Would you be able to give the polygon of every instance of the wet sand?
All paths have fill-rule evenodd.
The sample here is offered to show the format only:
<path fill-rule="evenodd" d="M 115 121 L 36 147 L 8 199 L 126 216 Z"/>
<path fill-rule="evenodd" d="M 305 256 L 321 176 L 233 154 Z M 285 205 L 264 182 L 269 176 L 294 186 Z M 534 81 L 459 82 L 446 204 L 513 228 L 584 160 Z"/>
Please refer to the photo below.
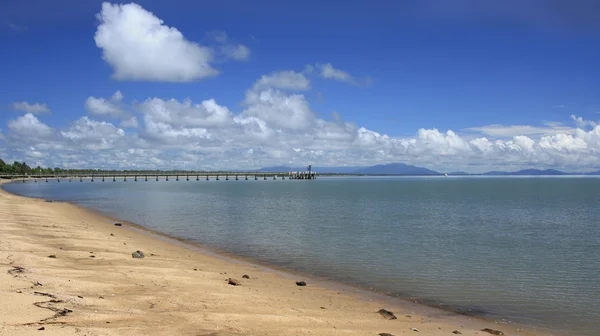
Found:
<path fill-rule="evenodd" d="M 15 196 L 0 189 L 0 335 L 215 335 L 377 335 L 384 332 L 393 335 L 417 335 L 433 335 L 453 335 L 454 330 L 464 335 L 492 335 L 480 329 L 488 328 L 503 331 L 505 335 L 545 335 L 549 334 L 464 316 L 359 292 L 338 284 L 271 270 L 246 262 L 239 262 L 149 234 L 128 223 L 116 227 L 109 218 L 74 205 Z M 388 320 L 378 313 L 381 308 L 393 311 L 397 319 Z M 144 252 L 146 258 L 136 259 L 131 256 L 136 249 Z M 227 283 L 228 278 L 236 278 L 242 285 L 234 286 Z M 295 281 L 307 281 L 307 286 L 299 287 Z"/>

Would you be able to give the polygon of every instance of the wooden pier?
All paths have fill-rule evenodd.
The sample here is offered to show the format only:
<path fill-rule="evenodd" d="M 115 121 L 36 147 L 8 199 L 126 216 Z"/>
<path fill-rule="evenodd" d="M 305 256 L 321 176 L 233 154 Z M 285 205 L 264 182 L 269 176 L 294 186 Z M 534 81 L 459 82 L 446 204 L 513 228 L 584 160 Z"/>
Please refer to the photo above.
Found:
<path fill-rule="evenodd" d="M 0 179 L 21 180 L 24 182 L 28 181 L 32 181 L 36 182 L 41 181 L 72 182 L 76 181 L 81 182 L 88 181 L 92 182 L 99 181 L 99 182 L 134 181 L 177 181 L 183 180 L 187 181 L 214 180 L 218 181 L 223 180 L 279 180 L 312 180 L 316 179 L 316 172 L 310 172 L 265 173 L 247 172 L 249 173 L 231 172 L 180 172 L 172 173 L 168 172 L 152 173 L 143 172 L 143 173 L 122 172 L 104 173 L 76 174 L 53 174 L 23 175 L 18 174 L 4 175 L 0 175 Z"/>

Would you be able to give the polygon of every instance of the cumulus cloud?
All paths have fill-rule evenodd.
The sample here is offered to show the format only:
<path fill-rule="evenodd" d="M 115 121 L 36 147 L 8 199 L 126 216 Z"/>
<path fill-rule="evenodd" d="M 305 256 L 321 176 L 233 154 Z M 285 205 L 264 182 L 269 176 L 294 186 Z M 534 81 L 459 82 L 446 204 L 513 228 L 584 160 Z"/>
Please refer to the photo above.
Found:
<path fill-rule="evenodd" d="M 88 97 L 85 103 L 85 108 L 91 115 L 103 117 L 117 118 L 121 118 L 126 114 L 125 110 L 121 108 L 120 104 L 123 98 L 122 92 L 118 91 L 109 99 L 91 97 L 93 96 Z"/>
<path fill-rule="evenodd" d="M 137 128 L 139 127 L 139 123 L 136 117 L 135 116 L 131 116 L 130 118 L 124 120 L 120 123 L 120 127 L 129 128 Z"/>
<path fill-rule="evenodd" d="M 25 139 L 35 138 L 38 139 L 43 139 L 51 137 L 55 131 L 53 129 L 42 122 L 35 116 L 31 113 L 28 113 L 16 119 L 8 121 L 8 128 L 12 134 Z"/>
<path fill-rule="evenodd" d="M 49 107 L 45 104 L 36 103 L 32 104 L 31 104 L 27 102 L 24 101 L 20 102 L 14 102 L 10 105 L 13 110 L 25 112 L 27 113 L 38 114 L 50 113 L 51 111 Z"/>
<path fill-rule="evenodd" d="M 94 37 L 97 46 L 102 49 L 102 57 L 114 70 L 113 77 L 118 80 L 138 80 L 172 82 L 186 82 L 198 80 L 219 74 L 217 70 L 212 67 L 213 53 L 211 49 L 187 40 L 181 32 L 174 27 L 170 27 L 152 13 L 134 3 L 126 4 L 113 4 L 105 2 L 102 6 L 102 10 L 97 16 L 100 23 Z"/>
<path fill-rule="evenodd" d="M 451 130 L 419 129 L 410 137 L 394 137 L 344 120 L 342 113 L 333 112 L 329 118 L 321 118 L 312 108 L 303 93 L 310 88 L 310 82 L 304 75 L 291 71 L 281 71 L 262 76 L 247 90 L 244 101 L 239 111 L 234 111 L 212 99 L 195 102 L 189 99 L 181 100 L 151 97 L 134 106 L 139 118 L 137 132 L 129 132 L 124 129 L 131 120 L 123 118 L 120 125 L 83 117 L 61 129 L 56 130 L 44 124 L 31 114 L 9 121 L 5 140 L 10 151 L 22 153 L 39 152 L 48 155 L 39 159 L 51 166 L 117 168 L 208 169 L 241 169 L 282 164 L 303 165 L 311 161 L 315 166 L 362 165 L 395 162 L 414 164 L 442 171 L 455 170 L 478 171 L 496 169 L 518 169 L 527 167 L 556 168 L 575 170 L 600 166 L 600 125 L 589 129 L 567 127 L 557 123 L 546 123 L 541 126 L 496 125 L 474 128 L 478 134 L 460 134 Z M 122 95 L 112 96 L 111 102 L 124 100 Z"/>
<path fill-rule="evenodd" d="M 100 118 L 115 119 L 121 120 L 121 126 L 128 128 L 137 128 L 139 125 L 137 118 L 123 108 L 123 102 L 124 96 L 120 91 L 116 91 L 110 99 L 98 98 L 91 96 L 87 98 L 84 105 L 89 114 Z"/>

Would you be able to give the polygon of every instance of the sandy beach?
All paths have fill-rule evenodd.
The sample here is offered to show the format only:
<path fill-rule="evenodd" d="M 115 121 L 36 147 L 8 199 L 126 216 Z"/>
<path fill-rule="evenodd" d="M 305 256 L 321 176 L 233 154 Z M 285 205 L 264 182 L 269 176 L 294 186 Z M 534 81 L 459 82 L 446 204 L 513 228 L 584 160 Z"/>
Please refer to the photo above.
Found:
<path fill-rule="evenodd" d="M 109 218 L 70 204 L 21 197 L 0 191 L 0 335 L 221 335 L 413 335 L 493 335 L 481 329 L 501 330 L 505 335 L 542 335 L 542 333 L 431 309 L 415 309 L 415 305 L 363 295 L 337 288 L 335 282 L 325 285 L 306 277 L 278 272 L 245 262 L 236 262 L 146 234 L 127 223 L 117 227 Z M 381 309 L 392 311 L 398 319 L 388 320 L 377 312 Z M 145 258 L 133 258 L 132 253 L 138 250 L 144 252 Z M 241 285 L 235 286 L 227 283 L 229 278 L 235 278 Z M 297 286 L 295 281 L 306 281 L 307 286 Z"/>

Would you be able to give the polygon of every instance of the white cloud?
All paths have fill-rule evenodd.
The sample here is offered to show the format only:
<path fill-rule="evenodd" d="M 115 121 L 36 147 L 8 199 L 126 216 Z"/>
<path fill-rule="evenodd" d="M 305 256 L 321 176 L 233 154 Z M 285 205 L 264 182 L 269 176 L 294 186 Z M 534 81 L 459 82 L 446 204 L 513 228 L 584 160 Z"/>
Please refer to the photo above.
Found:
<path fill-rule="evenodd" d="M 210 63 L 213 59 L 213 51 L 196 43 L 186 40 L 182 33 L 175 28 L 165 25 L 163 21 L 137 4 L 111 4 L 106 2 L 102 4 L 102 11 L 97 16 L 100 22 L 94 37 L 97 46 L 102 49 L 103 59 L 113 67 L 113 78 L 120 80 L 137 80 L 175 82 L 186 82 L 198 80 L 218 74 L 217 70 L 212 67 Z"/>
<path fill-rule="evenodd" d="M 313 125 L 315 117 L 308 103 L 303 95 L 297 94 L 288 95 L 280 91 L 269 88 L 269 89 L 257 92 L 248 92 L 245 103 L 248 107 L 242 114 L 242 116 L 250 116 L 258 118 L 272 124 L 275 128 L 293 129 L 297 130 L 301 129 L 305 129 Z"/>
<path fill-rule="evenodd" d="M 136 117 L 134 116 L 131 117 L 131 118 L 124 120 L 120 123 L 120 127 L 127 128 L 137 128 L 139 127 L 139 123 Z"/>
<path fill-rule="evenodd" d="M 123 102 L 124 97 L 121 91 L 116 91 L 110 99 L 98 98 L 92 96 L 88 97 L 84 105 L 89 114 L 98 118 L 113 119 L 121 120 L 120 126 L 127 128 L 138 128 L 139 124 L 137 118 L 125 110 Z"/>
<path fill-rule="evenodd" d="M 256 81 L 253 87 L 253 90 L 255 93 L 263 89 L 267 88 L 271 88 L 287 90 L 294 91 L 305 91 L 310 89 L 310 82 L 302 73 L 298 73 L 294 71 L 282 71 L 278 72 L 274 72 L 268 75 L 263 75 L 260 79 Z"/>
<path fill-rule="evenodd" d="M 574 120 L 577 126 L 578 127 L 582 128 L 591 127 L 595 127 L 600 124 L 597 124 L 599 123 L 589 120 L 585 120 L 581 117 L 577 117 L 576 115 L 571 115 L 571 119 Z"/>
<path fill-rule="evenodd" d="M 318 63 L 314 65 L 306 65 L 304 69 L 304 73 L 311 74 L 315 73 L 315 69 L 319 71 L 317 73 L 321 78 L 334 80 L 358 86 L 365 87 L 372 85 L 372 80 L 369 76 L 361 79 L 357 78 L 349 73 L 340 69 L 335 68 L 331 63 L 326 63 L 324 64 Z"/>
<path fill-rule="evenodd" d="M 249 59 L 250 55 L 250 49 L 244 45 L 238 44 L 240 45 L 230 45 L 222 46 L 221 49 L 222 52 L 225 56 L 234 60 L 240 61 L 244 61 Z"/>
<path fill-rule="evenodd" d="M 342 70 L 334 68 L 329 62 L 325 64 L 317 64 L 316 66 L 320 71 L 319 75 L 323 78 L 328 79 L 333 79 L 338 81 L 345 82 L 353 84 L 357 84 L 357 80 L 352 76 L 348 73 Z"/>
<path fill-rule="evenodd" d="M 100 143 L 105 145 L 114 141 L 121 139 L 125 136 L 124 130 L 116 127 L 113 124 L 106 122 L 92 120 L 87 117 L 82 117 L 71 124 L 70 128 L 60 132 L 63 138 L 80 143 L 85 142 Z"/>
<path fill-rule="evenodd" d="M 466 131 L 478 132 L 489 136 L 498 137 L 513 137 L 519 135 L 528 135 L 535 136 L 556 134 L 557 132 L 566 133 L 572 133 L 576 130 L 573 128 L 562 126 L 557 123 L 551 123 L 544 127 L 538 127 L 527 125 L 502 125 L 496 124 L 467 128 Z"/>
<path fill-rule="evenodd" d="M 85 103 L 85 108 L 91 115 L 95 116 L 112 118 L 119 119 L 125 117 L 127 114 L 125 110 L 119 105 L 123 99 L 123 94 L 118 90 L 110 99 L 98 98 L 92 96 L 88 97 Z"/>
<path fill-rule="evenodd" d="M 230 39 L 226 32 L 222 31 L 213 31 L 208 34 L 211 39 L 215 40 L 219 44 L 218 48 L 225 58 L 234 60 L 239 61 L 245 61 L 249 59 L 250 55 L 250 50 L 246 45 L 236 43 Z"/>
<path fill-rule="evenodd" d="M 45 104 L 36 103 L 32 104 L 28 104 L 30 103 L 24 101 L 20 102 L 15 102 L 10 105 L 13 110 L 20 111 L 28 113 L 37 114 L 50 113 L 51 111 L 49 107 Z"/>
<path fill-rule="evenodd" d="M 31 113 L 28 113 L 14 120 L 9 120 L 7 125 L 12 134 L 20 138 L 25 139 L 43 139 L 51 137 L 55 131 L 52 128 L 43 123 L 35 116 Z"/>
<path fill-rule="evenodd" d="M 600 125 L 589 130 L 565 127 L 561 124 L 547 122 L 539 126 L 515 125 L 491 125 L 474 128 L 479 134 L 461 135 L 451 130 L 420 129 L 411 137 L 395 137 L 343 120 L 341 113 L 334 112 L 329 119 L 320 118 L 312 109 L 302 92 L 310 88 L 310 82 L 302 75 L 292 71 L 283 71 L 260 77 L 246 93 L 244 103 L 239 111 L 233 111 L 210 98 L 199 102 L 151 97 L 134 107 L 140 119 L 122 119 L 119 128 L 112 123 L 83 117 L 57 131 L 44 124 L 31 114 L 9 121 L 4 143 L 0 148 L 11 153 L 8 157 L 46 155 L 38 159 L 51 166 L 86 167 L 217 169 L 240 169 L 282 164 L 301 166 L 311 161 L 315 166 L 366 165 L 394 162 L 404 162 L 442 171 L 457 170 L 475 171 L 517 169 L 529 167 L 581 170 L 600 166 Z M 124 103 L 121 93 L 106 101 Z M 139 130 L 131 132 L 123 130 L 136 124 Z"/>

